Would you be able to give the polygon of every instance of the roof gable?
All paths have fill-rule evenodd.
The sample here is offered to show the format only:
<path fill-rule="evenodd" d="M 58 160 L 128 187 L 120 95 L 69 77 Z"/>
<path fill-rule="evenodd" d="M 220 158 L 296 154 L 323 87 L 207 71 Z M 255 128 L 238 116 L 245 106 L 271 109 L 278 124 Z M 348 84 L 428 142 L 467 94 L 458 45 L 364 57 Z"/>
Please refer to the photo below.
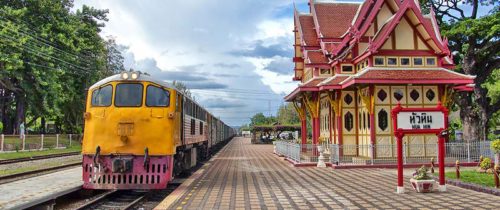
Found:
<path fill-rule="evenodd" d="M 312 2 L 311 8 L 317 33 L 319 38 L 338 38 L 345 34 L 348 30 L 351 25 L 352 21 L 357 13 L 359 8 L 362 4 L 352 3 L 343 3 L 337 2 L 323 3 Z"/>
<path fill-rule="evenodd" d="M 430 30 L 429 22 L 422 15 L 418 9 L 415 4 L 412 0 L 407 0 L 402 4 L 400 9 L 390 18 L 387 21 L 374 36 L 370 43 L 369 49 L 371 52 L 375 52 L 382 47 L 386 41 L 395 30 L 401 22 L 406 17 L 411 27 L 417 30 L 413 31 L 420 34 L 420 36 L 424 38 L 424 42 L 434 50 L 437 54 L 449 54 L 449 52 L 443 45 L 440 38 L 438 38 L 433 30 Z M 415 11 L 416 8 L 419 11 Z"/>

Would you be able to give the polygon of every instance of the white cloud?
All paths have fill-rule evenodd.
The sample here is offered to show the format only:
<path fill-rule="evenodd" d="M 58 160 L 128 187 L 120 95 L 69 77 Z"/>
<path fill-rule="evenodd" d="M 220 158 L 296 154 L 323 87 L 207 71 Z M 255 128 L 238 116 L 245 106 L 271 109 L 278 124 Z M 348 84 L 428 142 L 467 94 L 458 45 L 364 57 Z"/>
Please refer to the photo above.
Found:
<path fill-rule="evenodd" d="M 75 7 L 80 8 L 84 4 L 100 9 L 109 9 L 108 21 L 102 33 L 103 36 L 113 35 L 118 43 L 129 47 L 126 55 L 125 67 L 140 66 L 170 72 L 162 75 L 178 77 L 172 71 L 184 72 L 191 76 L 204 76 L 210 82 L 227 86 L 215 92 L 193 91 L 202 105 L 204 100 L 213 107 L 218 107 L 213 98 L 224 98 L 228 103 L 239 104 L 222 111 L 209 108 L 233 125 L 239 125 L 244 122 L 252 115 L 251 110 L 268 110 L 269 100 L 275 109 L 282 101 L 282 93 L 290 93 L 297 84 L 291 82 L 293 69 L 285 70 L 293 50 L 293 8 L 291 0 L 237 0 L 194 0 L 170 1 L 100 0 L 75 0 Z M 198 66 L 193 74 L 193 69 L 186 69 L 185 66 Z M 238 56 L 227 52 L 241 52 Z M 298 3 L 305 4 L 306 0 L 300 0 Z M 246 106 L 241 106 L 240 102 Z"/>

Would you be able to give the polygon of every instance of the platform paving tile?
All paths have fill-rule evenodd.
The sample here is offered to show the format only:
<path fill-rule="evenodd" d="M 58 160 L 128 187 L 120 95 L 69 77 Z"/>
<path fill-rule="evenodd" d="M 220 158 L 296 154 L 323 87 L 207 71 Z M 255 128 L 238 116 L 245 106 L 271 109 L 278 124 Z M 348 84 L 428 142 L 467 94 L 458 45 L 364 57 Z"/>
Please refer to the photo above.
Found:
<path fill-rule="evenodd" d="M 249 138 L 235 138 L 210 160 L 210 162 L 202 167 L 203 171 L 198 178 L 188 185 L 176 200 L 166 198 L 156 209 L 301 209 L 444 209 L 500 209 L 500 197 L 447 185 L 447 192 L 441 192 L 423 194 L 417 193 L 412 190 L 408 181 L 410 177 L 405 177 L 406 194 L 395 194 L 395 186 L 397 177 L 394 169 L 350 169 L 336 170 L 329 168 L 322 168 L 310 167 L 298 168 L 274 154 L 272 145 L 251 145 Z"/>
<path fill-rule="evenodd" d="M 69 190 L 73 190 L 81 187 L 83 183 L 81 176 L 82 170 L 80 166 L 75 168 L 61 171 L 12 182 L 0 185 L 0 209 L 22 209 L 39 200 L 52 199 L 52 198 L 64 193 Z"/>

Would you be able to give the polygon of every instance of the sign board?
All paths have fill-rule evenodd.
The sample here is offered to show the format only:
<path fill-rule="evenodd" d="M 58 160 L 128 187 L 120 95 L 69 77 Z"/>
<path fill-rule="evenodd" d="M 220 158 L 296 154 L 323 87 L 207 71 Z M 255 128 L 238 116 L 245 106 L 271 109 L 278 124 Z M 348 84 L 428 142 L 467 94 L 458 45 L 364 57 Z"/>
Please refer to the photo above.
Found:
<path fill-rule="evenodd" d="M 397 128 L 408 130 L 433 129 L 441 129 L 445 128 L 445 117 L 443 111 L 400 111 L 397 115 Z"/>

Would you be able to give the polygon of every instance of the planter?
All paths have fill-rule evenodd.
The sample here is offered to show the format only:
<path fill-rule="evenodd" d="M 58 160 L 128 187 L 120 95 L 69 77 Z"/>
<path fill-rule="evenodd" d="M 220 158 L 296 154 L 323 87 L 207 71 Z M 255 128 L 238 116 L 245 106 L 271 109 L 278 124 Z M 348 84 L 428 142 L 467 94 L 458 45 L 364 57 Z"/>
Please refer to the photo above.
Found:
<path fill-rule="evenodd" d="M 423 193 L 432 192 L 435 184 L 436 184 L 436 181 L 434 180 L 417 180 L 412 178 L 410 181 L 413 188 L 414 190 L 415 188 L 416 192 Z"/>

